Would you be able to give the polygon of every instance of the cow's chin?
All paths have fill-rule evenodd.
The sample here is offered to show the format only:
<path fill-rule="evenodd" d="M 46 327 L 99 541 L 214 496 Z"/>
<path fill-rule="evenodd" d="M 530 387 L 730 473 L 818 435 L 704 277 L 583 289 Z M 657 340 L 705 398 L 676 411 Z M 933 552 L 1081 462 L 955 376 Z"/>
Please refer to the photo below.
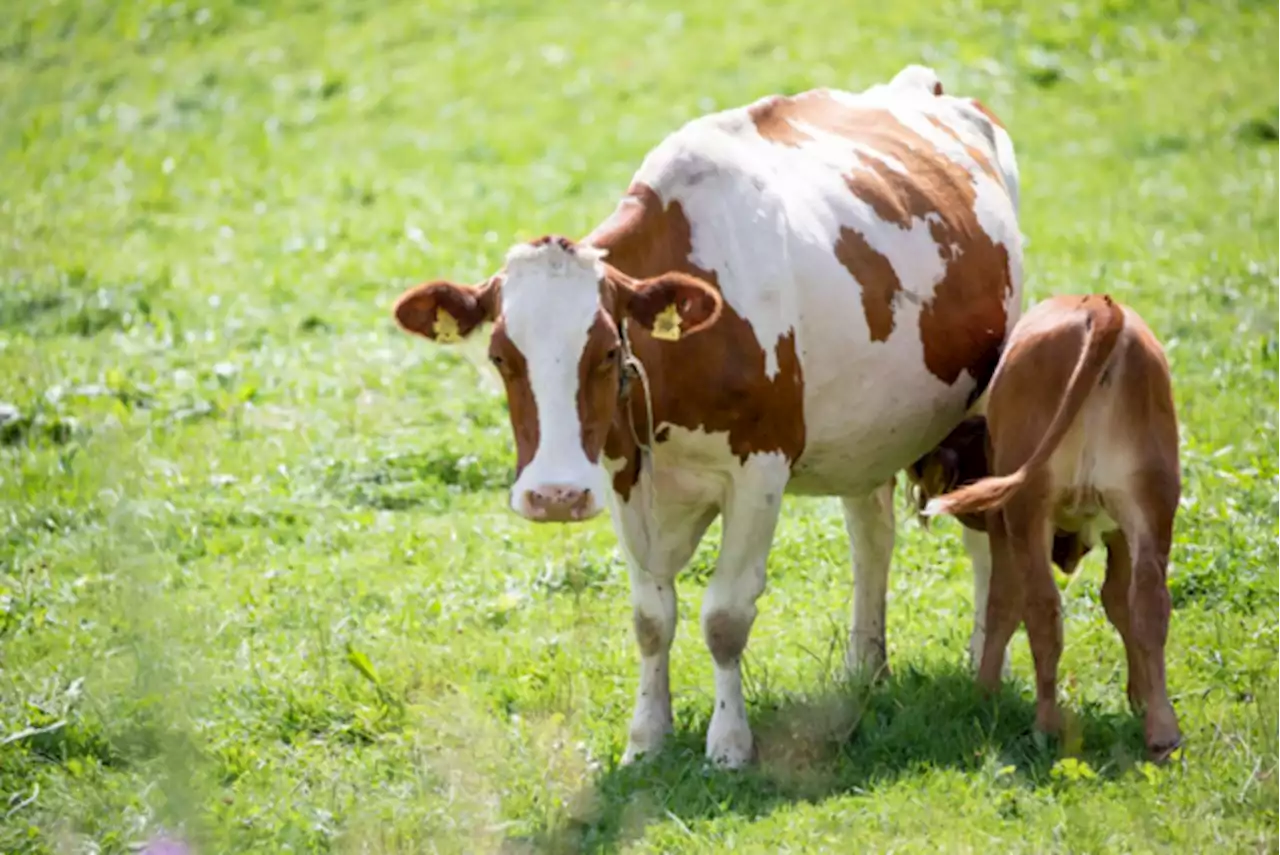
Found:
<path fill-rule="evenodd" d="M 538 473 L 531 465 L 518 479 L 511 492 L 510 505 L 513 511 L 529 521 L 569 523 L 584 522 L 598 516 L 605 507 L 604 489 L 607 485 L 601 469 L 596 467 L 572 477 L 560 472 Z"/>

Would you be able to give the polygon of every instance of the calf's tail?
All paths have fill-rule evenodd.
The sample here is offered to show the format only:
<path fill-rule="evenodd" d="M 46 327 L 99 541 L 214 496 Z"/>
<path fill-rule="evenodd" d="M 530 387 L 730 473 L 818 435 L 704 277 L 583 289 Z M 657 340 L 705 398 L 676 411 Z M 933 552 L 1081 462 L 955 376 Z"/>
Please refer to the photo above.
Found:
<path fill-rule="evenodd" d="M 1030 458 L 1010 475 L 988 477 L 960 489 L 933 499 L 926 506 L 923 513 L 928 517 L 944 514 L 954 515 L 980 513 L 1002 507 L 1021 489 L 1029 477 L 1049 460 L 1096 385 L 1115 347 L 1124 324 L 1123 310 L 1107 295 L 1085 297 L 1080 308 L 1086 312 L 1086 332 L 1079 356 L 1052 421 Z"/>

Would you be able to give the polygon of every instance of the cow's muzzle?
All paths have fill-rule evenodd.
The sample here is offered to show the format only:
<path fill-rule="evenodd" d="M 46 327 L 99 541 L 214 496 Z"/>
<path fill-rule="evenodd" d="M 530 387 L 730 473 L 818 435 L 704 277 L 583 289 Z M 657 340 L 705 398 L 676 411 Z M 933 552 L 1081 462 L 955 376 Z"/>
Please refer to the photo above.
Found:
<path fill-rule="evenodd" d="M 601 508 L 591 490 L 562 485 L 545 485 L 532 489 L 526 490 L 522 497 L 519 510 L 524 517 L 536 522 L 575 522 L 587 520 L 599 513 Z"/>

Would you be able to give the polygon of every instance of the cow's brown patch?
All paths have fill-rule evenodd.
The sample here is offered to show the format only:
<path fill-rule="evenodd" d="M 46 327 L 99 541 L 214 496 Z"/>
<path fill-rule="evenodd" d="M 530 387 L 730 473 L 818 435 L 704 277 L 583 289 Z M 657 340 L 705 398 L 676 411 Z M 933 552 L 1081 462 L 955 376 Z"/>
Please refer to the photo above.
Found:
<path fill-rule="evenodd" d="M 612 423 L 611 415 L 616 407 L 620 378 L 621 362 L 619 358 L 620 341 L 614 322 L 600 310 L 588 334 L 587 342 L 579 361 L 579 380 L 577 405 L 582 433 L 582 446 L 587 457 L 593 464 L 598 461 Z"/>
<path fill-rule="evenodd" d="M 872 341 L 886 341 L 894 328 L 893 300 L 902 289 L 897 275 L 888 259 L 871 247 L 861 233 L 848 227 L 841 227 L 840 237 L 835 246 L 835 254 L 843 266 L 860 282 L 862 289 L 862 303 Z"/>
<path fill-rule="evenodd" d="M 804 448 L 803 380 L 793 331 L 776 343 L 778 371 L 771 379 L 766 373 L 766 355 L 749 323 L 725 303 L 714 329 L 675 341 L 657 341 L 636 322 L 628 321 L 627 330 L 633 352 L 646 367 L 655 423 L 667 423 L 692 430 L 726 434 L 733 454 L 744 460 L 752 453 L 778 451 L 794 462 Z M 691 225 L 677 200 L 665 206 L 652 188 L 636 182 L 613 216 L 583 240 L 608 251 L 607 263 L 632 278 L 647 278 L 673 271 L 687 273 L 719 288 L 717 272 L 698 267 L 689 259 L 692 251 Z M 605 441 L 606 456 L 627 461 L 613 479 L 615 490 L 626 500 L 639 474 L 639 458 L 632 432 L 633 424 L 642 441 L 647 441 L 649 429 L 642 385 L 635 382 Z M 665 433 L 658 433 L 653 441 L 664 442 Z"/>
<path fill-rule="evenodd" d="M 746 646 L 752 625 L 752 617 L 746 614 L 738 614 L 726 611 L 716 611 L 707 616 L 704 626 L 705 641 L 716 663 L 723 667 L 729 666 L 738 660 Z"/>
<path fill-rule="evenodd" d="M 973 240 L 962 249 L 959 244 L 945 242 L 946 236 L 955 237 L 940 224 L 932 223 L 931 228 L 947 266 L 946 275 L 936 286 L 933 300 L 923 306 L 919 322 L 924 351 L 924 361 L 930 372 L 949 384 L 954 383 L 962 371 L 967 371 L 978 382 L 989 381 L 992 362 L 998 355 L 1005 337 L 1007 319 L 1003 300 L 1012 290 L 1007 249 L 985 237 Z"/>
<path fill-rule="evenodd" d="M 774 95 L 762 99 L 748 107 L 748 113 L 761 136 L 769 140 L 797 148 L 804 143 L 812 141 L 812 137 L 795 126 L 791 119 L 805 116 L 810 109 L 816 112 L 824 105 L 833 103 L 828 93 L 823 90 L 816 90 L 789 97 Z"/>
<path fill-rule="evenodd" d="M 635 636 L 642 655 L 651 656 L 661 653 L 663 640 L 661 628 L 657 620 L 636 610 L 633 614 L 633 623 Z"/>
<path fill-rule="evenodd" d="M 748 110 L 762 136 L 780 144 L 798 147 L 813 138 L 796 126 L 800 122 L 859 143 L 902 164 L 907 172 L 899 173 L 874 156 L 861 157 L 861 165 L 845 178 L 851 190 L 885 222 L 908 229 L 918 220 L 925 220 L 945 266 L 944 276 L 935 286 L 932 299 L 921 308 L 920 329 L 925 365 L 931 373 L 950 385 L 966 370 L 982 384 L 1005 337 L 1007 319 L 1003 301 L 1012 290 L 1008 252 L 982 229 L 975 211 L 976 189 L 969 171 L 937 150 L 928 140 L 904 125 L 886 110 L 841 104 L 824 91 L 818 90 L 791 98 L 774 98 L 759 102 Z M 881 300 L 867 300 L 864 292 L 864 304 L 875 311 L 867 317 L 869 327 L 884 329 Z M 867 289 L 863 276 L 874 279 L 875 271 L 861 268 L 853 275 Z"/>
<path fill-rule="evenodd" d="M 538 413 L 525 358 L 506 333 L 504 324 L 501 320 L 495 325 L 490 339 L 489 356 L 502 377 L 507 396 L 509 413 L 517 450 L 517 477 L 532 460 L 537 450 L 540 436 Z"/>

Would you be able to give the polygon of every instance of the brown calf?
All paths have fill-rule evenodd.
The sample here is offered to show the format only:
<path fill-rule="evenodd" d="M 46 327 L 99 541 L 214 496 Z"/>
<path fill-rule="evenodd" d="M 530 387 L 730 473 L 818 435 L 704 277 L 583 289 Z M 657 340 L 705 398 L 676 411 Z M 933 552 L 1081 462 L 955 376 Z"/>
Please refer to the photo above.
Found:
<path fill-rule="evenodd" d="M 998 685 L 1005 646 L 1021 619 L 1025 619 L 1036 668 L 1037 728 L 1053 732 L 1061 725 L 1056 699 L 1057 668 L 1062 646 L 1060 599 L 1048 562 L 1050 532 L 1077 532 L 1086 547 L 1099 538 L 1107 545 L 1108 561 L 1102 596 L 1105 611 L 1124 641 L 1128 663 L 1128 696 L 1135 711 L 1145 711 L 1146 750 L 1160 760 L 1181 742 L 1177 719 L 1167 694 L 1164 653 L 1170 608 L 1166 571 L 1180 491 L 1178 428 L 1167 362 L 1160 344 L 1138 315 L 1105 296 L 1051 298 L 1031 309 L 1015 327 L 991 383 L 987 411 L 989 453 L 994 475 L 928 502 L 924 514 L 985 515 L 992 548 L 993 567 L 979 680 L 990 689 Z"/>

